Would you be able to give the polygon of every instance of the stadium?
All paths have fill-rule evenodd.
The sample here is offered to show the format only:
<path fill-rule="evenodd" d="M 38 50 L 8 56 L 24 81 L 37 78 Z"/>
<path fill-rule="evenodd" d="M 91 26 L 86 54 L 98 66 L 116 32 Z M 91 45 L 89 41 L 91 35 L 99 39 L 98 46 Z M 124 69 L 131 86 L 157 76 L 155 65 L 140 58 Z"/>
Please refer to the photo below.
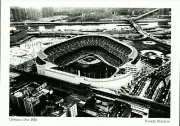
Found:
<path fill-rule="evenodd" d="M 38 54 L 36 61 L 37 70 L 38 74 L 50 77 L 57 79 L 75 84 L 85 84 L 90 86 L 99 88 L 118 89 L 123 86 L 131 84 L 133 79 L 137 74 L 141 68 L 141 63 L 139 54 L 137 50 L 133 47 L 123 43 L 113 38 L 108 36 L 98 35 L 80 35 L 82 36 L 77 36 L 69 39 L 63 42 L 57 43 L 50 46 L 41 50 Z"/>

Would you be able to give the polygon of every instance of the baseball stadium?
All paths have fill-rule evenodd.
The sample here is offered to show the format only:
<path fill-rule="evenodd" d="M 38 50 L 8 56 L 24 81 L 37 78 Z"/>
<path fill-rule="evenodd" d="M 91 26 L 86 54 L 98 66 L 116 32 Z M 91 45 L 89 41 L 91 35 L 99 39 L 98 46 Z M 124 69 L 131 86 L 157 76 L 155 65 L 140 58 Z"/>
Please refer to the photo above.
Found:
<path fill-rule="evenodd" d="M 85 84 L 90 86 L 99 88 L 118 89 L 123 86 L 131 84 L 134 77 L 136 76 L 140 69 L 141 64 L 140 57 L 137 50 L 133 47 L 111 37 L 102 35 L 81 35 L 69 39 L 65 41 L 54 44 L 41 50 L 40 51 L 36 59 L 36 63 L 38 74 L 50 77 L 57 79 L 75 84 Z"/>

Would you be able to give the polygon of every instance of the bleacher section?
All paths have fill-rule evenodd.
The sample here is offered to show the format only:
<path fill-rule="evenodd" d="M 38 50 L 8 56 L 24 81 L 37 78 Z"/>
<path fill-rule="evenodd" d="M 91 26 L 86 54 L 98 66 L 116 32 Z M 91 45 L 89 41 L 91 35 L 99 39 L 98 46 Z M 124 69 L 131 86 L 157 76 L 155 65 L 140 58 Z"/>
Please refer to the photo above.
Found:
<path fill-rule="evenodd" d="M 104 49 L 115 56 L 122 60 L 122 63 L 120 64 L 115 61 L 115 63 L 112 63 L 116 66 L 118 66 L 125 63 L 129 60 L 128 57 L 128 56 L 132 51 L 131 49 L 124 45 L 119 43 L 114 40 L 104 36 L 85 36 L 81 37 L 77 37 L 64 42 L 59 44 L 57 44 L 45 49 L 44 52 L 47 56 L 48 54 L 48 58 L 47 60 L 51 62 L 54 62 L 55 59 L 71 52 L 75 50 L 77 50 L 84 47 L 93 46 L 100 47 Z M 111 58 L 106 55 L 100 51 L 100 52 L 97 50 L 92 53 L 97 53 L 103 57 L 107 57 L 109 58 L 106 58 L 107 62 L 112 62 L 115 60 L 111 60 Z M 82 56 L 82 53 L 88 53 L 86 52 L 87 51 L 81 53 Z M 78 56 L 73 56 L 76 57 Z M 74 59 L 73 57 L 72 59 Z"/>

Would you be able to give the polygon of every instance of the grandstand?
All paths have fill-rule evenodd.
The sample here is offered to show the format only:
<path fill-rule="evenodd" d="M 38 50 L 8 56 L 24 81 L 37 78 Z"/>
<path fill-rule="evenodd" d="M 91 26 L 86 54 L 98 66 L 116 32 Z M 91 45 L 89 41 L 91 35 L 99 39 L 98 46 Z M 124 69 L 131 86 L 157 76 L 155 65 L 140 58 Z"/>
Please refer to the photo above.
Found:
<path fill-rule="evenodd" d="M 111 39 L 113 38 L 102 36 L 98 36 L 95 35 L 91 36 L 75 37 L 66 41 L 62 43 L 56 44 L 42 51 L 49 57 L 53 57 L 55 60 L 58 57 L 62 56 L 68 53 L 81 48 L 83 47 L 92 46 L 96 46 L 101 47 L 106 50 L 110 53 L 114 54 L 114 55 L 123 60 L 124 63 L 127 62 L 128 58 L 128 54 L 130 56 L 131 53 L 133 53 L 132 47 L 125 45 L 122 43 L 118 43 L 117 40 Z M 129 57 L 132 58 L 136 58 L 134 57 Z"/>
<path fill-rule="evenodd" d="M 124 84 L 132 81 L 133 77 L 129 68 L 127 72 L 120 72 L 121 68 L 125 68 L 128 63 L 128 67 L 132 67 L 134 73 L 134 68 L 139 67 L 140 58 L 138 53 L 136 49 L 117 40 L 113 38 L 105 36 L 99 35 L 84 35 L 71 38 L 63 42 L 52 45 L 42 50 L 38 53 L 38 57 L 36 61 L 38 73 L 43 75 L 48 76 L 70 82 L 78 84 L 83 83 L 93 86 L 97 83 L 101 83 L 102 84 L 106 83 L 109 88 L 108 83 L 114 83 L 115 87 L 119 86 L 119 81 L 124 79 Z"/>

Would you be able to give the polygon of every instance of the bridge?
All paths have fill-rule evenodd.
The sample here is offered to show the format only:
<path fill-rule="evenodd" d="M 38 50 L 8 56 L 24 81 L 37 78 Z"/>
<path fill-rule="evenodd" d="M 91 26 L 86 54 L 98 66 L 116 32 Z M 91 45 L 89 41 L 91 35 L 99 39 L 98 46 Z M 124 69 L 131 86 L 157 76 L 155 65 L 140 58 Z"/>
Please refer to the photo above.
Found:
<path fill-rule="evenodd" d="M 132 18 L 128 19 L 128 21 L 131 25 L 133 27 L 137 30 L 137 32 L 141 34 L 142 36 L 143 34 L 143 38 L 148 38 L 154 41 L 155 41 L 162 46 L 170 49 L 172 47 L 168 44 L 170 43 L 166 41 L 163 41 L 152 35 L 153 34 L 148 33 L 141 28 L 140 25 L 138 25 L 135 21 L 141 18 L 146 17 L 146 16 L 151 14 L 157 11 L 158 10 L 160 9 L 155 9 L 142 15 L 136 18 L 132 19 L 130 19 Z"/>
<path fill-rule="evenodd" d="M 145 17 L 149 15 L 158 11 L 160 9 L 156 8 L 158 9 L 155 9 L 144 14 L 137 17 L 133 19 L 135 21 Z"/>
<path fill-rule="evenodd" d="M 144 38 L 148 37 L 149 34 L 141 28 L 138 24 L 133 21 L 135 20 L 130 19 L 128 20 L 132 27 L 134 27 L 137 31 L 139 33 L 144 36 Z"/>

